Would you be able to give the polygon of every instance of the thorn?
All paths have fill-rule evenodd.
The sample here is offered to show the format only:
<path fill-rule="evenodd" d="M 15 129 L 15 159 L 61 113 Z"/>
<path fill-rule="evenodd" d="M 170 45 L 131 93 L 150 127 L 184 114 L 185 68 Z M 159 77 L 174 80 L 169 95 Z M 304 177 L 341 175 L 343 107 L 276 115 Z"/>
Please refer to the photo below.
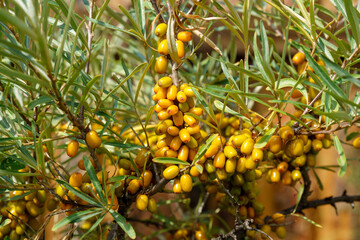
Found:
<path fill-rule="evenodd" d="M 347 191 L 346 188 L 343 192 L 342 196 L 346 196 L 347 195 Z"/>
<path fill-rule="evenodd" d="M 331 206 L 334 207 L 337 217 L 338 215 L 338 211 L 336 205 L 334 203 L 330 203 Z"/>

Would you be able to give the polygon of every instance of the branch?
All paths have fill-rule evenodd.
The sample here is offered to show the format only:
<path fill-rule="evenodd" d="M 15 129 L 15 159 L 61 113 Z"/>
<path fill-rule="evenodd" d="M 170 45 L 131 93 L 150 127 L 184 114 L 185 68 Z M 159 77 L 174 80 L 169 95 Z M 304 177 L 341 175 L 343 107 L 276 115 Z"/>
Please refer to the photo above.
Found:
<path fill-rule="evenodd" d="M 301 205 L 298 206 L 295 212 L 300 214 L 302 210 L 312 208 L 317 208 L 318 206 L 329 205 L 333 206 L 336 209 L 335 203 L 343 202 L 351 204 L 352 208 L 354 202 L 359 202 L 360 200 L 360 195 L 353 195 L 351 196 L 347 195 L 346 191 L 344 191 L 342 195 L 337 197 L 333 197 L 333 196 L 321 199 L 306 202 Z M 295 205 L 291 207 L 283 210 L 279 212 L 285 214 L 289 214 L 293 212 L 295 208 Z"/>

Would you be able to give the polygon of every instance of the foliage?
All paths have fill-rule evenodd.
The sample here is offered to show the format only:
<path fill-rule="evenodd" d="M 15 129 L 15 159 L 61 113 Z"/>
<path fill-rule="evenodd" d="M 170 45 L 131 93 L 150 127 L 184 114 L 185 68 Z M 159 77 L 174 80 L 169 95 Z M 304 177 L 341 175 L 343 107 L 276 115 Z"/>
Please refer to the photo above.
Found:
<path fill-rule="evenodd" d="M 42 215 L 45 224 L 40 227 L 35 218 L 26 226 L 10 232 L 0 231 L 0 240 L 4 235 L 41 236 L 46 225 L 54 215 L 61 214 L 63 218 L 52 227 L 52 231 L 60 231 L 61 227 L 70 226 L 73 230 L 69 236 L 118 238 L 125 236 L 133 239 L 139 234 L 136 222 L 156 226 L 154 231 L 144 239 L 170 232 L 174 238 L 195 235 L 196 239 L 205 239 L 229 233 L 248 238 L 256 236 L 256 232 L 270 238 L 264 225 L 278 223 L 275 219 L 259 217 L 262 206 L 256 199 L 255 179 L 249 176 L 264 177 L 271 183 L 278 182 L 276 172 L 280 162 L 288 162 L 289 168 L 294 173 L 289 185 L 300 190 L 296 206 L 288 214 L 316 223 L 302 215 L 302 209 L 330 203 L 326 201 L 308 202 L 311 182 L 307 171 L 312 170 L 321 186 L 327 187 L 316 174 L 317 168 L 333 171 L 334 166 L 316 166 L 315 162 L 300 163 L 295 160 L 300 156 L 286 151 L 290 142 L 303 139 L 319 140 L 324 148 L 334 146 L 339 155 L 338 176 L 344 176 L 348 163 L 342 145 L 355 138 L 354 147 L 359 147 L 357 134 L 349 128 L 359 122 L 360 102 L 358 70 L 360 47 L 359 13 L 360 4 L 353 6 L 351 1 L 331 0 L 338 12 L 333 12 L 311 0 L 307 1 L 295 0 L 290 7 L 278 0 L 260 1 L 242 0 L 237 5 L 227 1 L 151 1 L 133 0 L 130 8 L 111 9 L 107 0 L 96 6 L 93 1 L 83 1 L 87 12 L 84 16 L 74 12 L 76 1 L 53 0 L 2 0 L 0 4 L 0 180 L 2 203 L 2 230 L 14 222 L 20 226 L 19 217 L 26 213 L 34 217 Z M 155 35 L 154 30 L 162 21 L 167 23 L 165 40 L 169 48 L 167 72 L 177 89 L 183 82 L 203 114 L 183 110 L 185 116 L 201 126 L 201 136 L 197 137 L 193 158 L 186 162 L 175 156 L 160 155 L 157 146 L 163 132 L 159 130 L 165 119 L 156 118 L 153 91 L 161 76 L 154 68 L 159 56 L 158 48 L 161 38 Z M 227 171 L 222 180 L 218 170 L 212 172 L 214 155 L 206 155 L 217 139 L 225 136 L 228 143 L 236 148 L 236 165 L 247 151 L 233 143 L 234 137 L 245 133 L 248 128 L 249 139 L 254 139 L 255 148 L 264 151 L 264 159 L 255 162 L 256 167 L 247 167 L 242 173 Z M 136 206 L 141 209 L 137 196 L 146 195 L 150 203 L 159 192 L 169 193 L 169 188 L 175 181 L 162 175 L 162 170 L 171 165 L 180 167 L 180 175 L 192 174 L 192 188 L 198 189 L 196 202 L 185 193 L 157 201 L 158 206 L 176 204 L 184 211 L 180 221 L 175 215 L 152 210 L 147 206 L 152 215 L 147 219 L 132 213 Z M 190 31 L 195 39 L 185 44 L 185 57 L 179 56 L 179 46 L 175 43 L 179 31 Z M 279 135 L 284 145 L 282 152 L 273 154 L 268 150 L 272 137 Z M 237 220 L 233 229 L 218 215 L 219 211 L 231 213 Z M 82 172 L 82 182 L 88 184 L 89 188 L 70 183 L 74 172 Z M 208 198 L 217 198 L 218 208 L 203 210 Z M 246 180 L 249 191 L 240 186 L 234 187 L 234 175 Z M 290 139 L 280 136 L 285 124 L 294 133 Z M 358 202 L 358 198 L 345 195 L 333 201 Z M 44 214 L 44 205 L 49 206 L 50 200 L 61 205 Z M 299 62 L 291 58 L 295 52 L 302 52 L 305 59 Z M 23 205 L 23 211 L 10 214 L 12 207 Z M 342 139 L 334 133 L 344 129 L 348 138 Z M 149 184 L 145 187 L 145 171 L 152 173 Z M 200 176 L 209 175 L 205 180 L 190 173 L 194 167 Z M 271 225 L 274 232 L 281 238 L 282 230 Z M 313 144 L 309 154 L 316 155 L 318 151 Z M 225 226 L 213 225 L 215 219 L 219 220 Z M 223 142 L 216 153 L 226 149 Z M 215 185 L 217 194 L 208 190 Z M 42 202 L 43 189 L 48 197 Z M 247 209 L 245 216 L 241 215 L 244 205 Z M 110 214 L 112 221 L 102 221 Z M 70 140 L 77 142 L 69 149 Z M 251 218 L 251 208 L 257 213 Z M 284 42 L 279 50 L 278 41 Z M 97 131 L 89 138 L 91 130 Z"/>

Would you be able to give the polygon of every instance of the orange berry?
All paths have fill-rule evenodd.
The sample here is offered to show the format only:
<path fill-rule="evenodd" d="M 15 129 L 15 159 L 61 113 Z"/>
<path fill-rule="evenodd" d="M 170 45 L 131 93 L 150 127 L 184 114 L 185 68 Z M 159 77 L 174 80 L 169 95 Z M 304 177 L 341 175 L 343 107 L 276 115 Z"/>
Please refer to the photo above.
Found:
<path fill-rule="evenodd" d="M 179 167 L 175 165 L 173 165 L 168 167 L 163 171 L 163 175 L 165 179 L 170 180 L 176 177 L 179 173 Z"/>
<path fill-rule="evenodd" d="M 93 130 L 89 132 L 86 135 L 86 143 L 92 148 L 96 148 L 100 147 L 101 143 L 101 140 L 97 133 Z"/>
<path fill-rule="evenodd" d="M 191 137 L 188 131 L 186 131 L 188 130 L 184 128 L 179 131 L 179 136 L 182 142 L 186 143 L 190 142 L 190 139 Z"/>
<path fill-rule="evenodd" d="M 191 192 L 193 184 L 191 176 L 189 174 L 185 174 L 180 177 L 180 182 L 182 190 L 182 191 L 187 192 Z"/>
<path fill-rule="evenodd" d="M 67 155 L 70 157 L 75 157 L 77 154 L 79 148 L 79 144 L 76 140 L 72 140 L 68 143 L 67 148 Z"/>
<path fill-rule="evenodd" d="M 137 196 L 136 203 L 136 207 L 141 211 L 145 210 L 148 206 L 148 204 L 149 200 L 147 195 L 141 194 Z"/>
<path fill-rule="evenodd" d="M 181 58 L 185 55 L 185 50 L 184 43 L 182 41 L 178 40 L 176 40 L 176 45 L 178 57 Z"/>
<path fill-rule="evenodd" d="M 177 87 L 175 85 L 171 85 L 167 90 L 167 91 L 166 95 L 167 99 L 171 100 L 175 100 L 177 95 Z"/>
<path fill-rule="evenodd" d="M 149 186 L 152 180 L 152 176 L 153 176 L 152 172 L 148 170 L 145 170 L 141 175 L 139 183 L 143 188 L 145 188 Z"/>
<path fill-rule="evenodd" d="M 157 37 L 161 37 L 165 36 L 165 35 L 167 31 L 167 24 L 163 23 L 160 23 L 155 29 L 155 34 Z"/>
<path fill-rule="evenodd" d="M 179 179 L 175 179 L 173 187 L 173 191 L 175 194 L 179 194 L 183 191 L 182 190 L 181 186 L 180 181 Z"/>
<path fill-rule="evenodd" d="M 192 40 L 192 33 L 187 31 L 180 31 L 177 35 L 177 39 L 181 40 L 183 42 L 188 42 Z"/>
<path fill-rule="evenodd" d="M 69 179 L 69 184 L 73 187 L 81 187 L 82 183 L 82 174 L 77 172 L 76 172 L 72 174 Z"/>
<path fill-rule="evenodd" d="M 173 83 L 171 78 L 167 76 L 164 77 L 163 76 L 160 80 L 159 78 L 158 85 L 161 87 L 166 88 L 171 86 L 172 84 Z"/>
<path fill-rule="evenodd" d="M 295 65 L 298 65 L 304 62 L 305 60 L 305 54 L 301 52 L 298 52 L 293 56 L 292 60 Z"/>
<path fill-rule="evenodd" d="M 180 111 L 179 111 L 174 115 L 172 116 L 173 120 L 175 126 L 182 126 L 184 122 L 184 117 L 182 112 Z"/>
<path fill-rule="evenodd" d="M 168 67 L 168 59 L 164 56 L 159 56 L 161 57 L 157 58 L 155 65 L 155 72 L 159 74 L 162 74 L 166 72 Z"/>
<path fill-rule="evenodd" d="M 187 98 L 186 94 L 182 91 L 179 91 L 177 94 L 177 100 L 181 103 L 182 103 L 186 102 Z"/>
<path fill-rule="evenodd" d="M 167 39 L 165 39 L 161 41 L 158 46 L 158 50 L 159 54 L 164 55 L 168 55 L 169 53 L 168 45 L 167 43 Z"/>
<path fill-rule="evenodd" d="M 159 89 L 157 93 L 156 94 L 156 100 L 159 101 L 161 99 L 166 99 L 167 95 L 167 88 L 165 88 L 159 87 Z"/>
<path fill-rule="evenodd" d="M 196 125 L 197 124 L 197 120 L 193 117 L 189 115 L 184 115 L 184 122 L 190 126 L 191 127 Z"/>
<path fill-rule="evenodd" d="M 182 145 L 184 146 L 181 146 L 178 152 L 177 158 L 180 160 L 186 161 L 188 160 L 189 152 L 189 147 L 186 145 Z"/>
<path fill-rule="evenodd" d="M 168 107 L 166 111 L 167 111 L 167 113 L 171 116 L 177 114 L 179 110 L 178 106 L 174 105 L 172 105 Z"/>

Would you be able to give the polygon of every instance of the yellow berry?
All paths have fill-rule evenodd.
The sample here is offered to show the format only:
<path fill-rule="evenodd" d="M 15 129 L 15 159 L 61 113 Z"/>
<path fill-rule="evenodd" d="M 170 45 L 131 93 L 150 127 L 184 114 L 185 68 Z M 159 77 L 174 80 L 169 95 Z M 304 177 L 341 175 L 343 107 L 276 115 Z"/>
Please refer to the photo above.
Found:
<path fill-rule="evenodd" d="M 173 165 L 168 167 L 163 171 L 163 175 L 165 179 L 170 180 L 176 177 L 179 173 L 179 167 L 175 165 Z"/>
<path fill-rule="evenodd" d="M 180 177 L 180 182 L 182 190 L 182 191 L 186 192 L 190 192 L 192 190 L 192 186 L 193 184 L 191 176 L 189 174 L 185 174 Z"/>
<path fill-rule="evenodd" d="M 158 37 L 162 37 L 166 34 L 167 30 L 167 24 L 164 23 L 160 23 L 155 29 L 155 35 Z"/>
<path fill-rule="evenodd" d="M 76 140 L 72 140 L 68 143 L 67 148 L 67 155 L 70 157 L 75 157 L 77 154 L 79 148 L 79 144 Z"/>
<path fill-rule="evenodd" d="M 148 197 L 147 195 L 141 194 L 137 196 L 136 203 L 136 207 L 141 211 L 145 210 L 148 206 L 148 201 L 149 203 Z"/>
<path fill-rule="evenodd" d="M 101 140 L 97 133 L 98 132 L 91 130 L 93 131 L 88 132 L 86 135 L 86 143 L 92 148 L 96 148 L 100 147 L 101 143 Z"/>
<path fill-rule="evenodd" d="M 164 56 L 159 56 L 161 57 L 157 58 L 155 65 L 155 72 L 159 74 L 162 74 L 166 72 L 168 67 L 168 59 Z"/>
<path fill-rule="evenodd" d="M 192 33 L 190 32 L 184 31 L 180 31 L 177 35 L 177 39 L 181 40 L 183 42 L 188 42 L 192 40 Z"/>

